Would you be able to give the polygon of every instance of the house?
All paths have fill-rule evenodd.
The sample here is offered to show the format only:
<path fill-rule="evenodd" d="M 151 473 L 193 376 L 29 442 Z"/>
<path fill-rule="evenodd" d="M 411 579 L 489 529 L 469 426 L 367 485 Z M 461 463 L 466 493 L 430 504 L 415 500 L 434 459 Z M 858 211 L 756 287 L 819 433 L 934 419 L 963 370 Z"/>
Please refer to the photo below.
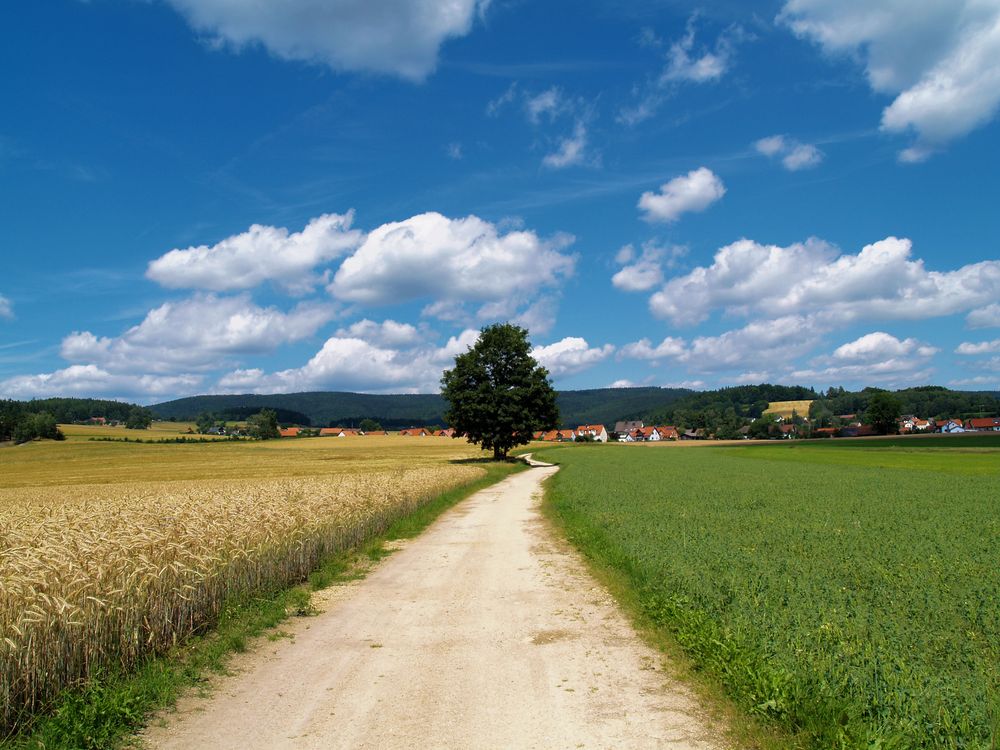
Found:
<path fill-rule="evenodd" d="M 625 436 L 633 432 L 634 430 L 642 428 L 645 424 L 641 421 L 618 421 L 615 425 L 614 432 L 619 441 L 623 441 Z"/>
<path fill-rule="evenodd" d="M 575 434 L 573 430 L 550 430 L 543 435 L 542 440 L 550 442 L 571 442 L 575 440 Z"/>
<path fill-rule="evenodd" d="M 281 438 L 288 437 L 298 437 L 301 430 L 301 428 L 295 427 L 281 428 L 279 432 Z"/>
<path fill-rule="evenodd" d="M 426 437 L 431 433 L 429 431 L 423 428 L 407 428 L 399 431 L 399 436 L 407 436 Z"/>
<path fill-rule="evenodd" d="M 439 437 L 444 437 L 451 438 L 455 436 L 455 430 L 452 428 L 448 428 L 440 430 L 434 432 L 434 436 Z"/>
<path fill-rule="evenodd" d="M 966 430 L 983 431 L 995 431 L 1000 432 L 1000 417 L 987 417 L 985 418 L 973 418 L 966 420 L 965 426 Z"/>
<path fill-rule="evenodd" d="M 366 436 L 387 436 L 388 432 L 384 430 L 374 430 L 363 433 Z"/>
<path fill-rule="evenodd" d="M 681 440 L 701 440 L 705 438 L 704 430 L 700 429 L 696 430 L 688 430 L 681 434 L 680 437 Z"/>
<path fill-rule="evenodd" d="M 899 418 L 898 425 L 900 432 L 912 433 L 915 429 L 915 423 L 916 417 L 910 415 L 906 415 Z"/>
<path fill-rule="evenodd" d="M 840 437 L 865 437 L 874 436 L 878 434 L 876 430 L 870 425 L 853 425 L 851 426 L 843 427 L 840 431 Z"/>
<path fill-rule="evenodd" d="M 651 426 L 647 427 L 641 427 L 633 430 L 630 434 L 635 442 L 656 442 L 661 440 L 661 435 L 655 426 Z"/>
<path fill-rule="evenodd" d="M 335 437 L 339 437 L 343 430 L 343 428 L 339 427 L 329 427 L 327 428 L 321 428 L 319 432 L 319 436 L 324 437 L 332 436 Z"/>
<path fill-rule="evenodd" d="M 781 437 L 785 439 L 789 439 L 796 435 L 798 431 L 795 424 L 780 424 L 778 427 Z"/>
<path fill-rule="evenodd" d="M 658 426 L 657 429 L 661 440 L 679 440 L 679 433 L 675 426 Z"/>
<path fill-rule="evenodd" d="M 914 430 L 918 432 L 925 432 L 929 431 L 932 427 L 932 422 L 929 420 L 918 418 L 914 418 Z"/>
<path fill-rule="evenodd" d="M 835 428 L 830 427 L 828 428 L 818 428 L 813 431 L 812 436 L 818 438 L 831 438 L 836 437 L 838 430 Z"/>
<path fill-rule="evenodd" d="M 943 420 L 937 424 L 937 428 L 939 432 L 948 434 L 955 433 L 962 433 L 966 431 L 965 428 L 960 420 L 949 419 L 947 420 Z"/>
<path fill-rule="evenodd" d="M 102 425 L 102 426 L 107 424 L 107 419 L 104 417 L 92 417 L 87 420 L 87 424 L 96 425 Z"/>
<path fill-rule="evenodd" d="M 577 428 L 576 433 L 577 436 L 582 436 L 589 435 L 597 442 L 608 442 L 608 434 L 604 425 L 598 424 L 596 425 L 582 425 Z"/>
<path fill-rule="evenodd" d="M 545 431 L 537 431 L 533 433 L 533 440 L 543 440 L 545 433 Z"/>

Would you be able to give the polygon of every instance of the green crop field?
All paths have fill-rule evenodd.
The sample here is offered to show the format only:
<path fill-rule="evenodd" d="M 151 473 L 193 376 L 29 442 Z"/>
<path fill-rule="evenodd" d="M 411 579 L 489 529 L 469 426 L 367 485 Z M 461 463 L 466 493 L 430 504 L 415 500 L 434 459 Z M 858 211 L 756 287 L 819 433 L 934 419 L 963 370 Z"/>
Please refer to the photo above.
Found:
<path fill-rule="evenodd" d="M 814 748 L 997 748 L 1000 723 L 1000 436 L 969 442 L 955 440 L 870 446 L 820 444 L 644 450 L 623 446 L 569 446 L 541 451 L 537 455 L 564 467 L 551 481 L 547 507 L 575 543 L 599 564 L 621 572 L 649 619 L 666 632 L 745 709 L 774 719 L 792 733 L 798 746 Z"/>

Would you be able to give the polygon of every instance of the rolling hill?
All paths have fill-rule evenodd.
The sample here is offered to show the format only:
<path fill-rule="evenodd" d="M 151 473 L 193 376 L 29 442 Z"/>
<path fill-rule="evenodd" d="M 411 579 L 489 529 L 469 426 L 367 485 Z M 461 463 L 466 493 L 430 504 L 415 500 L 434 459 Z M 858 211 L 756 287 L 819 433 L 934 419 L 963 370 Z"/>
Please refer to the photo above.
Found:
<path fill-rule="evenodd" d="M 335 423 L 345 425 L 355 424 L 366 417 L 375 419 L 388 428 L 421 425 L 443 425 L 446 404 L 439 394 L 405 394 L 377 395 L 346 392 L 304 392 L 288 394 L 205 395 L 183 398 L 154 405 L 149 407 L 157 417 L 165 419 L 190 420 L 205 412 L 222 415 L 245 415 L 249 409 L 274 408 L 305 415 L 313 426 L 326 426 Z M 604 423 L 611 427 L 616 420 L 641 417 L 666 407 L 691 393 L 688 389 L 646 387 L 642 388 L 613 388 L 559 392 L 558 401 L 563 425 L 572 427 L 587 423 Z"/>

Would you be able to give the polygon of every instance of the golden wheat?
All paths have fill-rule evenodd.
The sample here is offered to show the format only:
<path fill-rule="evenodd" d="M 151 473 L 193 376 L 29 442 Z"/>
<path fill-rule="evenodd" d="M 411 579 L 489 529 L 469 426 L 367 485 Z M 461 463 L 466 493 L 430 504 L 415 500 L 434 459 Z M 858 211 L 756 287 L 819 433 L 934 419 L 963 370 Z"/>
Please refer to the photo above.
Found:
<path fill-rule="evenodd" d="M 20 718 L 45 707 L 61 689 L 76 684 L 98 669 L 130 669 L 149 654 L 161 652 L 214 620 L 226 600 L 236 595 L 277 589 L 304 578 L 320 559 L 381 530 L 427 498 L 475 478 L 483 469 L 455 464 L 421 468 L 253 481 L 213 480 L 0 488 L 0 726 L 15 727 Z"/>

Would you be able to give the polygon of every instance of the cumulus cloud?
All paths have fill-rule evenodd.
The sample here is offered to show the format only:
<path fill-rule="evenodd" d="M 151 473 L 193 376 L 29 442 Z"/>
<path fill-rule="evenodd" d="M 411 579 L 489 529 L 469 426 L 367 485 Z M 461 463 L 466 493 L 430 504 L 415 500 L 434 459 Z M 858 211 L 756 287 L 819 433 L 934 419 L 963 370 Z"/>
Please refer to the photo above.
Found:
<path fill-rule="evenodd" d="M 872 90 L 895 97 L 882 113 L 881 127 L 888 132 L 916 132 L 919 143 L 900 154 L 903 161 L 920 161 L 932 153 L 934 148 L 985 124 L 995 116 L 1000 102 L 1000 5 L 993 0 L 928 0 L 918 3 L 907 0 L 885 0 L 877 4 L 860 0 L 788 0 L 778 18 L 799 36 L 815 41 L 828 53 L 852 55 L 863 63 Z"/>
<path fill-rule="evenodd" d="M 6 297 L 0 294 L 0 319 L 13 319 L 14 315 L 13 310 L 13 303 Z"/>
<path fill-rule="evenodd" d="M 559 140 L 556 150 L 544 156 L 542 162 L 544 166 L 553 169 L 559 169 L 583 164 L 587 162 L 587 129 L 581 120 L 576 122 L 572 135 Z"/>
<path fill-rule="evenodd" d="M 355 302 L 380 305 L 432 298 L 437 310 L 467 301 L 481 303 L 528 299 L 544 288 L 556 286 L 573 272 L 575 259 L 561 252 L 573 239 L 565 234 L 544 240 L 531 231 L 520 230 L 501 233 L 498 227 L 475 216 L 451 219 L 437 213 L 424 213 L 401 222 L 385 224 L 371 232 L 354 254 L 345 259 L 328 288 L 338 298 Z"/>
<path fill-rule="evenodd" d="M 127 330 L 119 337 L 99 337 L 88 331 L 72 333 L 62 341 L 60 353 L 63 358 L 74 363 L 99 366 L 104 371 L 115 373 L 176 373 L 186 371 L 216 369 L 235 356 L 270 352 L 285 343 L 300 340 L 312 335 L 334 315 L 330 305 L 302 304 L 287 314 L 273 307 L 262 308 L 252 303 L 248 295 L 221 297 L 211 294 L 199 294 L 184 300 L 165 303 L 149 312 L 141 323 Z"/>
<path fill-rule="evenodd" d="M 774 135 L 759 139 L 754 144 L 755 149 L 761 154 L 768 157 L 781 157 L 781 163 L 787 171 L 797 171 L 818 166 L 824 158 L 823 152 L 814 145 L 801 143 L 782 135 Z"/>
<path fill-rule="evenodd" d="M 655 361 L 665 359 L 675 359 L 683 357 L 686 352 L 686 344 L 682 338 L 667 337 L 654 347 L 648 338 L 643 338 L 637 341 L 623 346 L 619 352 L 619 359 L 626 358 Z"/>
<path fill-rule="evenodd" d="M 194 28 L 237 50 L 260 44 L 279 59 L 322 63 L 335 70 L 365 71 L 394 75 L 413 80 L 422 80 L 435 68 L 440 47 L 447 39 L 464 36 L 470 32 L 477 13 L 488 6 L 490 0 L 452 0 L 446 2 L 399 0 L 285 0 L 281 2 L 235 2 L 231 0 L 168 0 Z"/>
<path fill-rule="evenodd" d="M 683 246 L 663 246 L 654 241 L 643 242 L 642 253 L 637 256 L 634 246 L 630 244 L 621 247 L 615 257 L 616 262 L 623 266 L 612 278 L 612 284 L 620 290 L 629 292 L 648 291 L 663 281 L 663 267 L 672 268 L 678 259 L 687 253 L 687 248 Z"/>
<path fill-rule="evenodd" d="M 846 382 L 869 383 L 875 381 L 888 385 L 904 385 L 927 381 L 932 372 L 928 367 L 938 350 L 913 338 L 899 339 L 885 332 L 873 332 L 840 346 L 829 356 L 816 359 L 812 368 L 791 371 L 791 377 L 796 379 L 829 382 Z"/>
<path fill-rule="evenodd" d="M 590 347 L 585 339 L 578 337 L 567 337 L 559 341 L 545 346 L 534 347 L 531 355 L 555 377 L 578 373 L 606 359 L 614 352 L 614 346 L 609 344 L 599 347 Z"/>
<path fill-rule="evenodd" d="M 969 327 L 974 328 L 1000 327 L 1000 304 L 994 303 L 972 311 L 967 316 L 966 321 Z"/>
<path fill-rule="evenodd" d="M 638 206 L 644 213 L 643 219 L 650 222 L 672 222 L 678 220 L 682 214 L 692 212 L 701 212 L 723 197 L 726 191 L 722 180 L 709 169 L 704 166 L 686 174 L 674 178 L 661 186 L 659 192 L 644 192 L 640 198 Z"/>
<path fill-rule="evenodd" d="M 337 331 L 336 336 L 343 338 L 357 338 L 374 344 L 397 348 L 416 344 L 423 338 L 415 326 L 407 323 L 402 323 L 389 319 L 380 323 L 367 319 L 363 319 Z"/>
<path fill-rule="evenodd" d="M 921 357 L 929 357 L 936 353 L 937 349 L 922 344 L 913 338 L 909 338 L 901 340 L 885 332 L 871 332 L 853 341 L 844 344 L 835 349 L 832 355 L 834 360 L 864 363 L 909 355 L 914 353 Z"/>
<path fill-rule="evenodd" d="M 695 337 L 679 359 L 692 370 L 698 372 L 708 372 L 750 367 L 767 367 L 776 362 L 789 362 L 813 349 L 819 336 L 824 330 L 823 324 L 813 316 L 790 315 L 770 320 L 760 320 L 752 321 L 742 328 L 731 330 L 718 335 Z M 751 381 L 761 382 L 754 376 Z"/>
<path fill-rule="evenodd" d="M 1000 353 L 1000 339 L 996 339 L 991 341 L 977 342 L 963 342 L 955 349 L 956 353 L 966 355 L 977 355 L 991 353 Z"/>
<path fill-rule="evenodd" d="M 264 282 L 272 282 L 292 293 L 307 293 L 323 280 L 313 271 L 316 267 L 348 253 L 360 244 L 364 234 L 351 228 L 353 211 L 343 214 L 326 214 L 311 220 L 301 232 L 290 233 L 284 228 L 254 224 L 248 231 L 228 237 L 212 246 L 205 245 L 173 250 L 149 263 L 146 274 L 148 278 L 168 288 L 185 288 L 218 291 L 250 289 Z"/>
<path fill-rule="evenodd" d="M 305 365 L 268 374 L 259 369 L 238 369 L 221 378 L 218 385 L 219 389 L 230 392 L 291 392 L 307 390 L 353 390 L 371 392 L 425 392 L 438 390 L 443 370 L 452 365 L 455 356 L 468 350 L 477 340 L 479 332 L 470 329 L 450 338 L 442 347 L 426 344 L 391 346 L 384 340 L 376 343 L 349 335 L 337 335 L 328 339 L 320 350 Z"/>
<path fill-rule="evenodd" d="M 73 365 L 53 372 L 12 377 L 0 382 L 0 391 L 8 397 L 21 399 L 66 396 L 91 397 L 99 396 L 129 398 L 171 397 L 180 394 L 191 394 L 202 382 L 202 377 L 190 374 L 174 375 L 152 375 L 114 374 L 93 364 L 83 365 Z"/>
<path fill-rule="evenodd" d="M 746 316 L 754 312 L 777 316 L 793 314 L 805 308 L 819 309 L 830 323 L 844 323 L 864 319 L 923 319 L 965 312 L 983 306 L 1000 296 L 1000 261 L 985 261 L 942 272 L 926 270 L 923 260 L 912 258 L 912 244 L 909 240 L 890 237 L 865 247 L 857 254 L 840 254 L 832 245 L 813 239 L 785 247 L 759 244 L 746 238 L 717 250 L 712 264 L 668 280 L 649 300 L 652 312 L 677 324 L 695 324 L 707 318 L 712 311 L 719 309 Z"/>

